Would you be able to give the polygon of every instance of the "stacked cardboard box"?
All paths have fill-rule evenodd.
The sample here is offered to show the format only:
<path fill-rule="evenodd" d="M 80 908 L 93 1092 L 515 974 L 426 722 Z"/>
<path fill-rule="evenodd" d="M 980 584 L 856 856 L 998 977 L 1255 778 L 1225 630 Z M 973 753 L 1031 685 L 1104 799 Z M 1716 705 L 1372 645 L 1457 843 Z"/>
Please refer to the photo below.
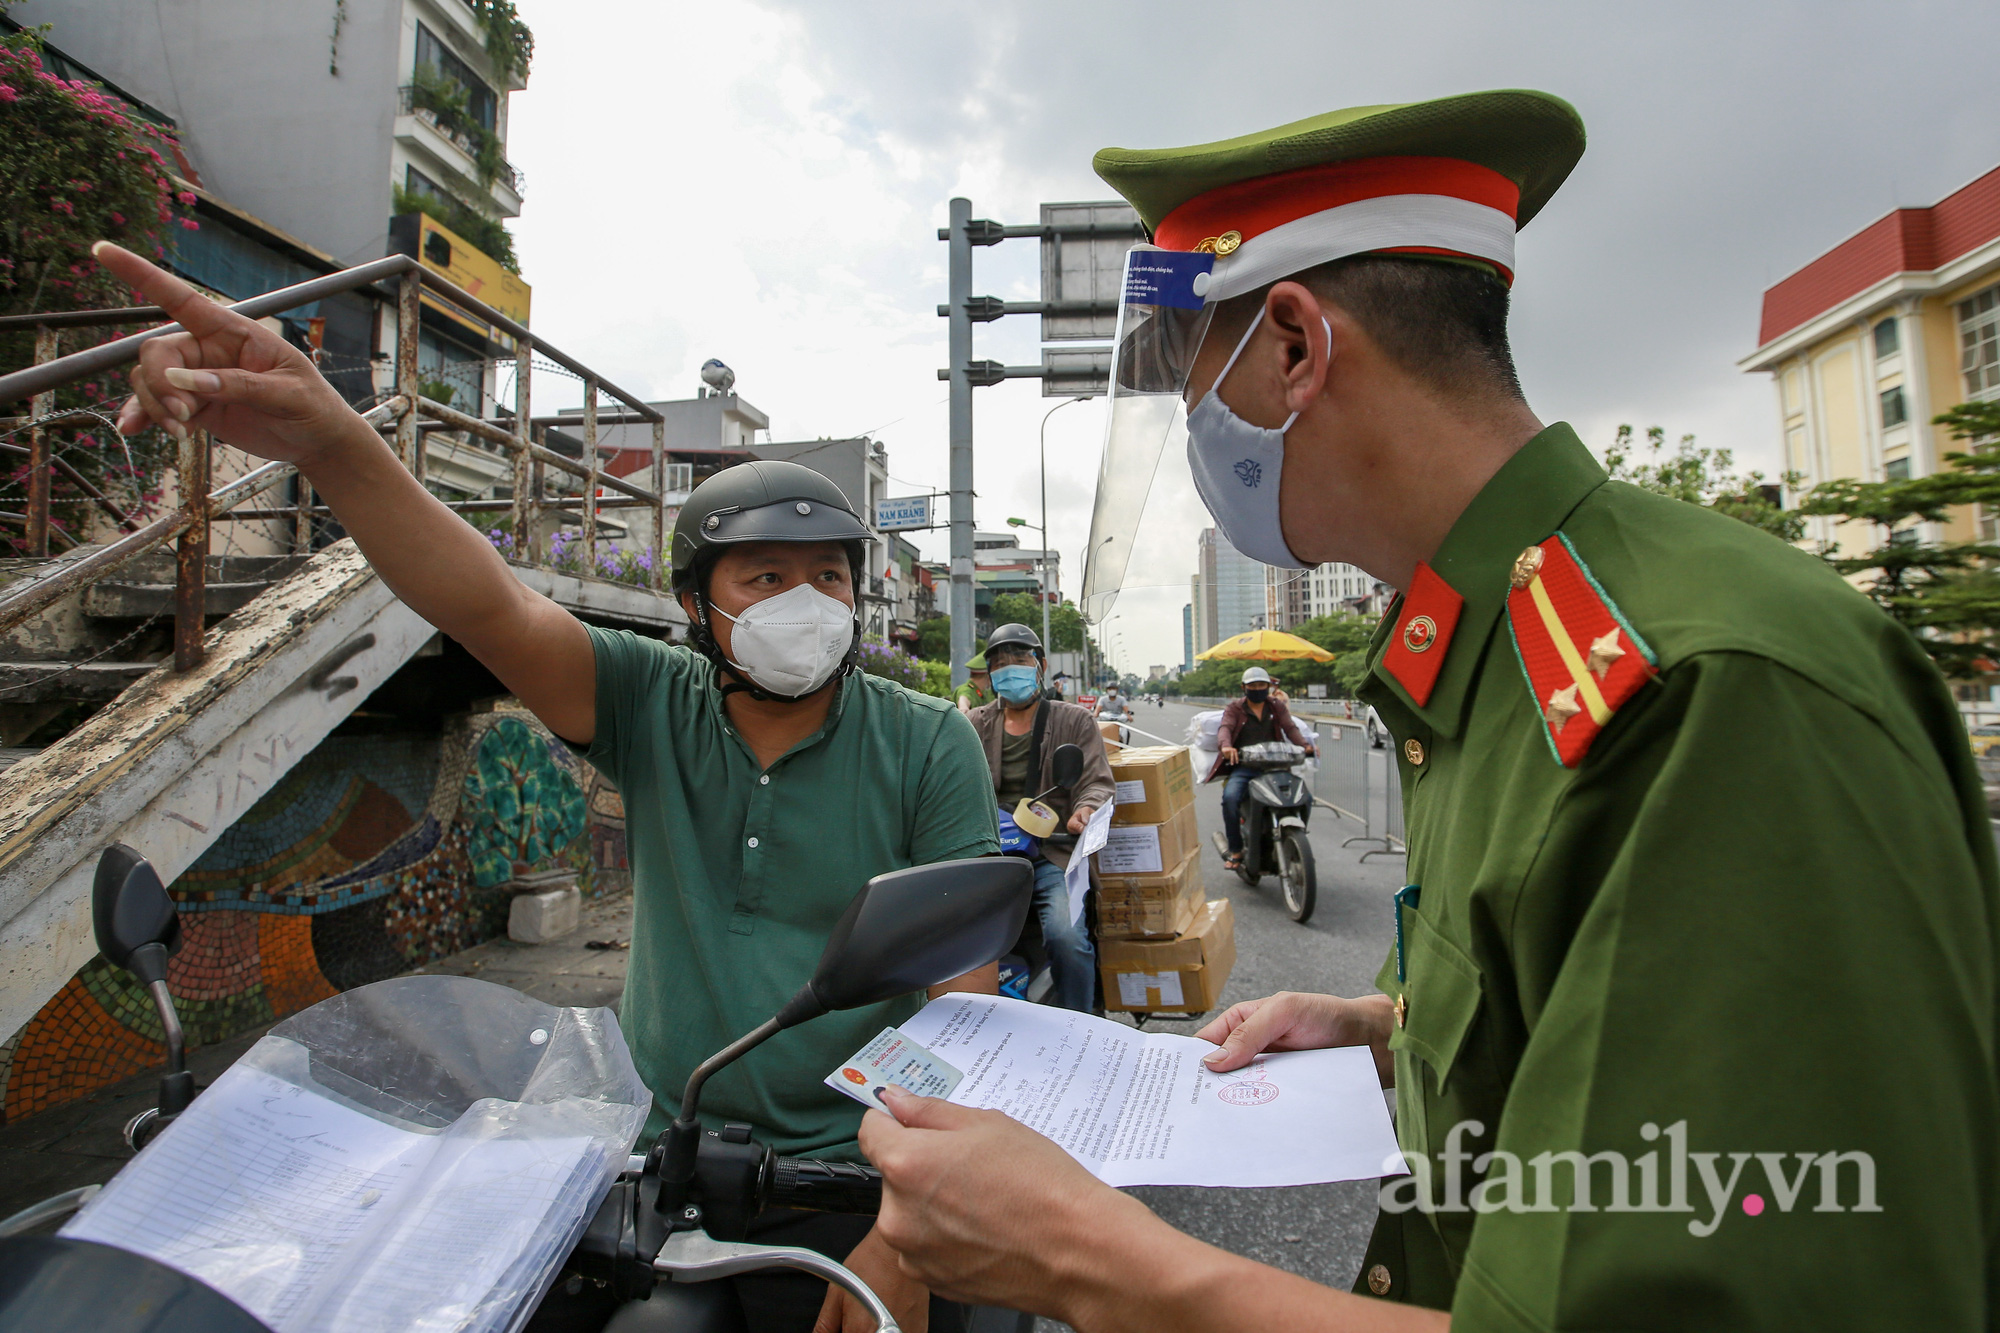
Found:
<path fill-rule="evenodd" d="M 1098 947 L 1105 1008 L 1111 1011 L 1203 1013 L 1217 1006 L 1235 960 L 1233 917 L 1229 900 L 1208 901 L 1189 928 L 1173 940 L 1101 940 Z"/>
<path fill-rule="evenodd" d="M 1100 939 L 1174 939 L 1191 924 L 1202 903 L 1202 880 L 1191 768 L 1187 752 L 1183 747 L 1129 748 L 1111 757 L 1117 789 L 1116 804 L 1104 848 L 1097 853 L 1098 891 L 1098 933 Z"/>

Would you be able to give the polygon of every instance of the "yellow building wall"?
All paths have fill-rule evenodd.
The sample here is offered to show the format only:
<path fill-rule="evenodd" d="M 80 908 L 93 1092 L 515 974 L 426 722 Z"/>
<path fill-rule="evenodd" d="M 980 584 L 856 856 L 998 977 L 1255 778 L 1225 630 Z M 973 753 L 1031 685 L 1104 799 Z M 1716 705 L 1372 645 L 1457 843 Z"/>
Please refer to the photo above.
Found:
<path fill-rule="evenodd" d="M 1856 397 L 1855 382 L 1857 347 L 1851 342 L 1830 344 L 1838 350 L 1821 353 L 1814 362 L 1819 399 L 1819 416 L 1824 454 L 1831 477 L 1865 478 L 1863 423 Z"/>

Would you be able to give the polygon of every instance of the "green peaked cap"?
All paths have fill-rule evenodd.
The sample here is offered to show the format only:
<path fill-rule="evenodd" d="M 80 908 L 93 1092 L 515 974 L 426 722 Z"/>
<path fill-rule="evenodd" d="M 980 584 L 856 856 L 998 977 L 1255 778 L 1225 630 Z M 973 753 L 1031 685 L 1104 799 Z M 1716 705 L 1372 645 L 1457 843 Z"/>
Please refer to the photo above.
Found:
<path fill-rule="evenodd" d="M 1493 90 L 1413 103 L 1349 108 L 1232 139 L 1178 148 L 1147 150 L 1104 148 L 1093 157 L 1096 173 L 1132 204 L 1150 231 L 1178 206 L 1213 189 L 1294 169 L 1373 157 L 1418 156 L 1451 158 L 1482 165 L 1512 180 L 1520 189 L 1517 228 L 1534 217 L 1572 171 L 1586 146 L 1580 115 L 1563 99 L 1532 90 Z"/>

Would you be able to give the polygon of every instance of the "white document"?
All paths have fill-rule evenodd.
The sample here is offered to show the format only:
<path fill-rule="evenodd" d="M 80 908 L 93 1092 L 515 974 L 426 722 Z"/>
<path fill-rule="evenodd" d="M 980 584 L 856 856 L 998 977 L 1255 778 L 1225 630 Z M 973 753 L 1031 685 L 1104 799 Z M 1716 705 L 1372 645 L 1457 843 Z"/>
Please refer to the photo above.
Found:
<path fill-rule="evenodd" d="M 1213 1073 L 1199 1062 L 1216 1047 L 1193 1037 L 1144 1032 L 1085 1014 L 999 997 L 950 994 L 933 1001 L 901 1027 L 905 1034 L 965 1073 L 948 1099 L 956 1104 L 1000 1110 L 1055 1141 L 1101 1180 L 1112 1185 L 1283 1186 L 1379 1177 L 1404 1171 L 1373 1060 L 1366 1047 L 1271 1054 L 1228 1074 Z"/>
<path fill-rule="evenodd" d="M 587 1212 L 602 1175 L 602 1151 L 588 1138 L 476 1140 L 402 1128 L 241 1063 L 228 1070 L 61 1232 L 143 1253 L 214 1285 L 280 1333 L 377 1333 L 388 1329 L 464 1330 L 505 1328 L 514 1311 L 480 1308 L 508 1272 L 537 1272 L 549 1243 L 531 1243 L 556 1206 Z"/>
<path fill-rule="evenodd" d="M 1089 886 L 1089 869 L 1092 855 L 1105 846 L 1116 801 L 1110 801 L 1094 811 L 1072 852 L 1065 874 L 1072 925 L 1082 919 Z"/>

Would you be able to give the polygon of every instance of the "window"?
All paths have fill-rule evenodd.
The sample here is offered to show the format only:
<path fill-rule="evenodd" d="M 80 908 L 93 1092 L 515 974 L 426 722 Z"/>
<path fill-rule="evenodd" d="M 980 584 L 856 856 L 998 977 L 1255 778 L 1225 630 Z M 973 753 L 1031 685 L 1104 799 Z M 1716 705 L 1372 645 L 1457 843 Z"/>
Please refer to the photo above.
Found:
<path fill-rule="evenodd" d="M 1907 455 L 1899 458 L 1889 460 L 1884 463 L 1883 470 L 1884 480 L 1893 482 L 1904 481 L 1910 479 L 1910 460 Z"/>
<path fill-rule="evenodd" d="M 1873 331 L 1875 357 L 1879 359 L 1895 355 L 1900 349 L 1898 320 L 1892 316 L 1875 325 Z"/>
<path fill-rule="evenodd" d="M 1966 396 L 1973 399 L 1991 399 L 2000 396 L 2000 287 L 1991 288 L 1958 305 L 1961 345 L 1961 370 Z"/>
<path fill-rule="evenodd" d="M 1907 405 L 1903 387 L 1900 385 L 1884 391 L 1880 394 L 1882 427 L 1886 429 L 1905 424 L 1907 420 Z"/>
<path fill-rule="evenodd" d="M 428 67 L 434 77 L 459 86 L 466 96 L 466 111 L 473 122 L 489 132 L 496 128 L 497 97 L 467 64 L 453 53 L 433 32 L 420 22 L 417 26 L 416 65 L 420 71 Z"/>
<path fill-rule="evenodd" d="M 693 489 L 692 464 L 687 462 L 665 462 L 663 466 L 665 490 L 669 492 L 685 492 Z"/>

